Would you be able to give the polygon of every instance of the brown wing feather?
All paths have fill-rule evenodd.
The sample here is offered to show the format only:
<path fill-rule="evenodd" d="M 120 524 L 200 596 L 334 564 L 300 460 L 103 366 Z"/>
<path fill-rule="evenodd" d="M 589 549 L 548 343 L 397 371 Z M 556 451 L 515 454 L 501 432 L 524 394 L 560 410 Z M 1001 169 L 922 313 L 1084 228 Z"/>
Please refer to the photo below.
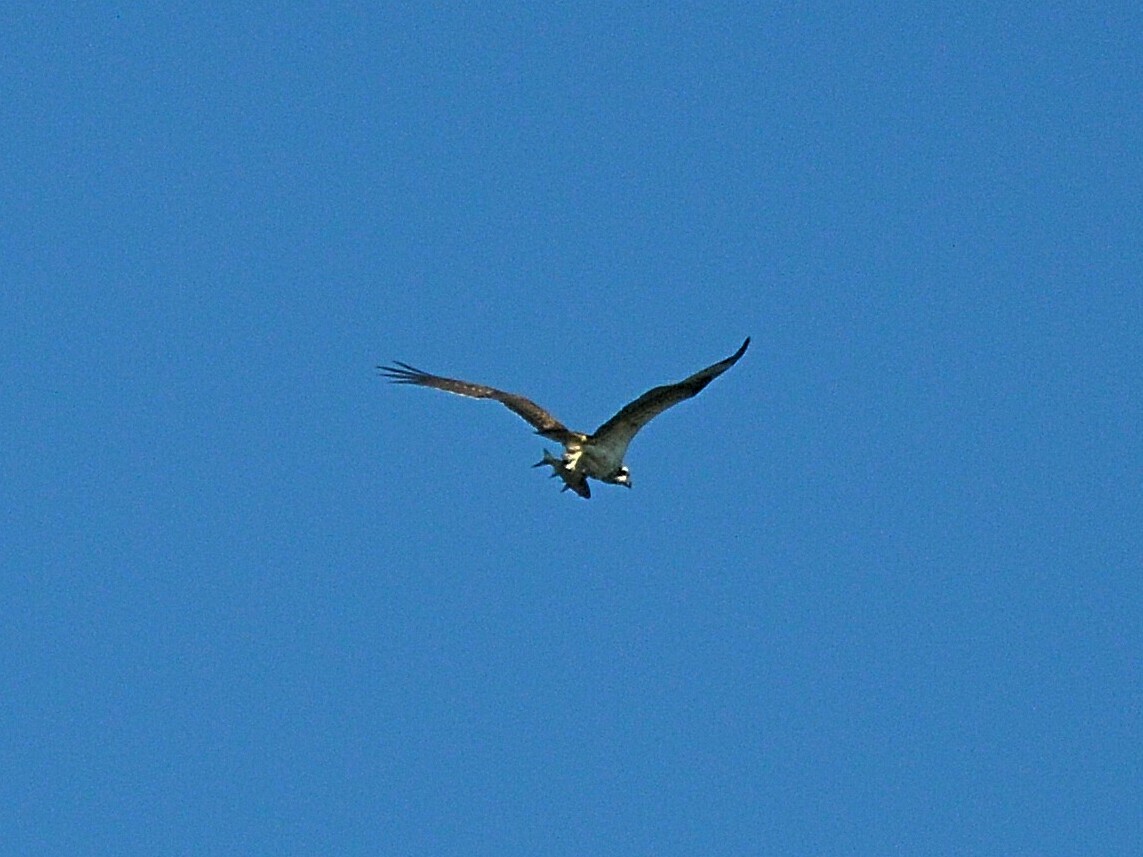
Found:
<path fill-rule="evenodd" d="M 535 427 L 538 434 L 562 442 L 580 436 L 572 432 L 551 414 L 529 399 L 491 387 L 431 374 L 399 361 L 394 361 L 394 365 L 377 367 L 381 374 L 392 382 L 400 384 L 410 384 L 433 388 L 468 397 L 480 399 L 493 399 L 503 404 Z"/>
<path fill-rule="evenodd" d="M 674 405 L 699 393 L 713 380 L 735 364 L 744 354 L 751 342 L 748 336 L 739 349 L 731 356 L 699 371 L 681 382 L 661 386 L 651 389 L 627 405 L 597 429 L 591 438 L 598 441 L 627 444 L 636 433 L 653 418 Z"/>

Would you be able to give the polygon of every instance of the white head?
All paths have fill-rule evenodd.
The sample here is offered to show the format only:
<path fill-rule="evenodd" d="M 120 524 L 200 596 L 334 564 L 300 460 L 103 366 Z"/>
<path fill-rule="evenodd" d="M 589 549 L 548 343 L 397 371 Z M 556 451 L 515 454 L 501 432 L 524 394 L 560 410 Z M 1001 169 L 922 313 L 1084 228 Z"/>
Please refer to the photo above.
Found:
<path fill-rule="evenodd" d="M 601 481 L 609 483 L 623 485 L 631 489 L 632 485 L 630 478 L 630 471 L 626 465 L 621 465 L 618 471 Z"/>

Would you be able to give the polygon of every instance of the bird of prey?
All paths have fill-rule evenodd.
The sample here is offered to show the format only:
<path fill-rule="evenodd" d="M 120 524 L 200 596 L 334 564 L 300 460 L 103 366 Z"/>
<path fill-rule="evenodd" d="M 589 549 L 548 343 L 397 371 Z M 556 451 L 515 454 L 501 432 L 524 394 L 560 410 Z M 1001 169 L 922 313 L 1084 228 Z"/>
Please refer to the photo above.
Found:
<path fill-rule="evenodd" d="M 639 430 L 656 416 L 679 402 L 694 396 L 738 361 L 747 350 L 750 340 L 749 336 L 734 354 L 699 371 L 682 381 L 653 388 L 622 408 L 591 434 L 570 430 L 546 410 L 527 398 L 487 386 L 431 374 L 399 361 L 393 365 L 376 368 L 393 383 L 418 385 L 478 399 L 492 399 L 501 403 L 535 427 L 537 434 L 562 444 L 565 449 L 558 459 L 545 448 L 542 460 L 533 467 L 552 466 L 552 477 L 559 476 L 564 482 L 563 491 L 571 490 L 583 498 L 590 498 L 589 477 L 603 482 L 631 487 L 630 471 L 623 461 L 628 445 Z"/>

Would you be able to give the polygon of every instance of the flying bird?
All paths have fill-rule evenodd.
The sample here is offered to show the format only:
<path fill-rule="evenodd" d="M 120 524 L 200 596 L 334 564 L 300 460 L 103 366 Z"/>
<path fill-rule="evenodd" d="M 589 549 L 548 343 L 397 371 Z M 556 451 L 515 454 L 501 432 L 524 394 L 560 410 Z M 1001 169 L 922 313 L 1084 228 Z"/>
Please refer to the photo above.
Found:
<path fill-rule="evenodd" d="M 749 336 L 734 354 L 699 371 L 682 381 L 653 388 L 622 408 L 591 434 L 570 430 L 550 413 L 528 398 L 487 386 L 431 374 L 399 361 L 376 368 L 393 383 L 423 386 L 477 399 L 492 399 L 501 403 L 535 427 L 537 434 L 564 445 L 564 452 L 558 459 L 545 448 L 542 460 L 533 467 L 552 466 L 552 477 L 558 476 L 565 482 L 562 491 L 571 490 L 583 498 L 591 497 L 587 478 L 631 488 L 630 470 L 623 462 L 628 446 L 635 434 L 652 419 L 675 404 L 694 396 L 738 361 L 747 350 L 750 340 Z"/>

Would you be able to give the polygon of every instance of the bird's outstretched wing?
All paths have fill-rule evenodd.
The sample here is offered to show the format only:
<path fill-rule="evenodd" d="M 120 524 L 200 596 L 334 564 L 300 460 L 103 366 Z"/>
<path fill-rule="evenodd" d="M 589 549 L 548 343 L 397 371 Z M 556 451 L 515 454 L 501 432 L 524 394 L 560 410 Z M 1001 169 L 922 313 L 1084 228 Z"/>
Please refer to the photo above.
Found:
<path fill-rule="evenodd" d="M 596 430 L 591 439 L 602 444 L 615 446 L 623 450 L 636 433 L 653 418 L 674 405 L 699 393 L 714 379 L 734 365 L 744 354 L 751 342 L 748 336 L 739 349 L 731 356 L 703 369 L 682 381 L 653 388 L 625 406 Z"/>
<path fill-rule="evenodd" d="M 571 431 L 546 410 L 527 398 L 486 386 L 430 374 L 399 361 L 394 361 L 394 365 L 377 367 L 384 377 L 395 383 L 416 385 L 433 388 L 468 397 L 480 399 L 492 399 L 500 402 L 535 427 L 537 433 L 563 444 L 573 439 L 582 439 L 581 435 Z"/>

